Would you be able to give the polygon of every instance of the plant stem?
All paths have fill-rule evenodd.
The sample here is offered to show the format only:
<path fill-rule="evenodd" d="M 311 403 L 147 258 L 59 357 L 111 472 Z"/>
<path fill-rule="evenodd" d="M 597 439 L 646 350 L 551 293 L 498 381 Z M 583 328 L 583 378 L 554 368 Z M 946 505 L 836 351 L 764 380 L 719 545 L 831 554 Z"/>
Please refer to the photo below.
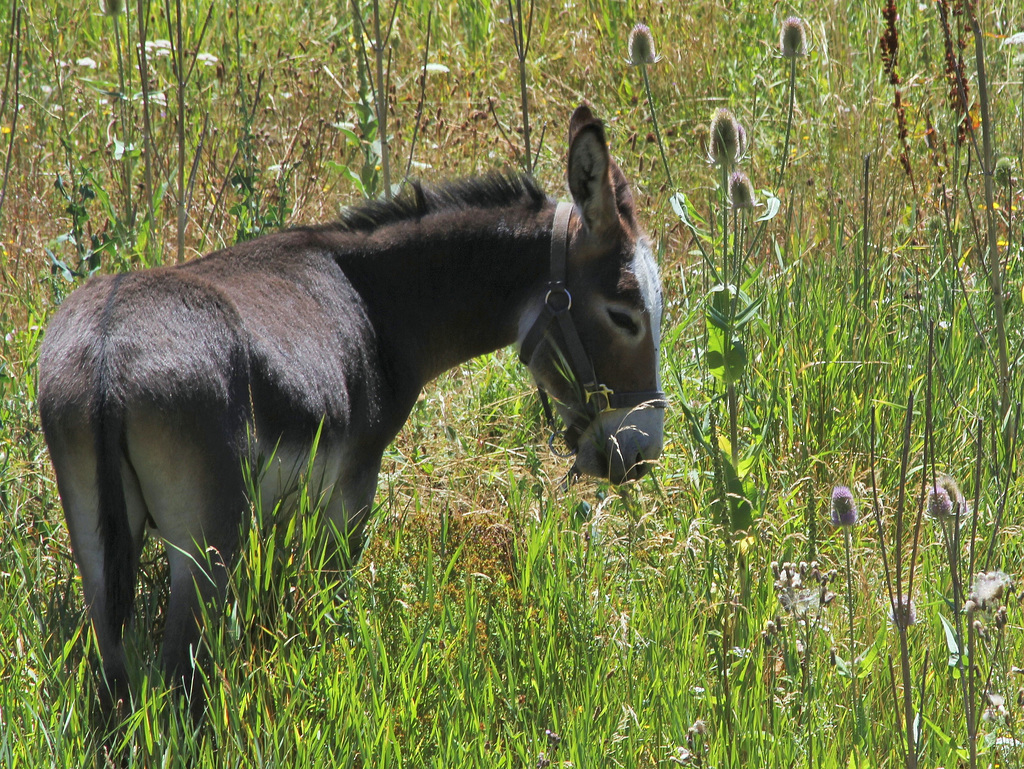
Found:
<path fill-rule="evenodd" d="M 523 126 L 524 156 L 524 167 L 528 174 L 533 174 L 533 164 L 530 131 L 526 63 L 532 36 L 532 27 L 534 6 L 531 1 L 525 32 L 523 23 L 522 0 L 515 0 L 515 7 L 513 8 L 512 0 L 508 0 L 508 6 L 514 45 L 517 56 L 520 91 L 521 111 Z"/>
<path fill-rule="evenodd" d="M 374 27 L 374 47 L 376 71 L 375 86 L 376 107 L 378 126 L 378 134 L 381 151 L 381 161 L 385 198 L 389 201 L 392 197 L 390 179 L 390 164 L 387 127 L 387 86 L 384 79 L 384 44 L 381 38 L 381 32 L 379 8 L 379 0 L 373 0 L 372 4 Z"/>
<path fill-rule="evenodd" d="M 860 284 L 861 307 L 862 313 L 866 318 L 870 292 L 869 267 L 869 199 L 870 167 L 871 157 L 870 153 L 865 153 L 863 160 L 862 203 L 862 238 Z"/>
<path fill-rule="evenodd" d="M 134 166 L 135 139 L 132 121 L 130 117 L 130 101 L 131 79 L 125 75 L 131 71 L 125 64 L 125 53 L 122 49 L 121 27 L 119 15 L 111 17 L 113 27 L 119 80 L 118 97 L 119 113 L 124 150 L 119 164 L 125 202 L 124 219 L 130 246 L 134 246 L 135 237 L 134 230 L 136 215 L 132 191 L 132 181 Z M 131 49 L 130 6 L 125 4 L 126 24 L 126 48 Z"/>
<path fill-rule="evenodd" d="M 180 264 L 184 259 L 186 214 L 185 205 L 185 180 L 184 176 L 185 160 L 185 84 L 182 6 L 181 0 L 175 0 L 176 20 L 175 30 L 176 36 L 176 43 L 172 51 L 174 55 L 174 70 L 177 88 L 177 115 L 176 128 L 178 148 L 177 152 L 177 260 Z"/>
<path fill-rule="evenodd" d="M 674 185 L 671 174 L 659 128 L 651 89 L 650 87 L 646 64 L 640 63 L 640 68 L 642 73 L 654 131 L 670 189 L 674 189 Z"/>
<path fill-rule="evenodd" d="M 143 117 L 143 163 L 146 206 L 146 219 L 149 231 L 152 234 L 155 223 L 154 204 L 153 164 L 156 158 L 152 138 L 150 103 L 148 55 L 146 49 L 150 0 L 138 0 L 137 7 L 138 39 L 138 48 L 137 53 L 140 75 Z M 157 255 L 157 263 L 162 261 L 160 248 L 151 251 Z"/>
<path fill-rule="evenodd" d="M 790 62 L 789 95 L 789 104 L 785 138 L 778 178 L 775 187 L 777 194 L 781 187 L 787 163 L 791 133 L 795 104 L 795 86 L 796 64 L 796 57 L 791 57 Z"/>
<path fill-rule="evenodd" d="M 984 54 L 984 42 L 981 29 L 976 14 L 971 12 L 970 23 L 975 42 L 975 50 L 980 107 L 983 148 L 983 170 L 986 210 L 989 280 L 992 293 L 998 356 L 998 383 L 1000 402 L 1000 419 L 1003 425 L 1004 444 L 1009 446 L 1015 429 L 1012 420 L 1009 386 L 1010 378 L 1003 295 L 997 232 L 994 209 L 994 194 L 992 132 Z"/>
<path fill-rule="evenodd" d="M 420 79 L 420 93 L 414 120 L 413 131 L 404 177 L 408 178 L 411 171 L 420 125 L 423 115 L 427 74 L 427 68 L 429 61 L 429 56 L 433 10 L 432 5 L 428 11 L 426 33 Z"/>
<path fill-rule="evenodd" d="M 2 213 L 10 175 L 20 104 L 21 27 L 22 11 L 21 7 L 15 3 L 12 14 L 9 49 L 5 80 L 9 81 L 11 77 L 12 63 L 13 58 L 13 93 L 11 125 L 7 152 L 4 163 L 3 181 L 0 187 L 0 221 L 2 221 Z M 5 82 L 4 102 L 0 107 L 0 120 L 3 115 L 3 108 L 7 107 L 6 88 L 7 82 Z"/>
<path fill-rule="evenodd" d="M 855 722 L 855 727 L 851 747 L 852 751 L 858 742 L 863 738 L 863 721 L 861 713 L 862 709 L 858 695 L 857 682 L 857 665 L 855 647 L 855 598 L 853 590 L 852 565 L 852 534 L 851 527 L 843 527 L 846 564 L 847 590 L 847 601 L 849 632 L 850 643 L 849 648 L 852 701 L 852 705 Z"/>
<path fill-rule="evenodd" d="M 526 64 L 525 57 L 519 59 L 519 70 L 520 88 L 521 108 L 523 123 L 523 130 L 524 152 L 526 170 L 528 174 L 533 174 L 533 165 L 531 153 L 531 146 L 529 116 L 528 98 L 528 94 L 526 82 Z"/>

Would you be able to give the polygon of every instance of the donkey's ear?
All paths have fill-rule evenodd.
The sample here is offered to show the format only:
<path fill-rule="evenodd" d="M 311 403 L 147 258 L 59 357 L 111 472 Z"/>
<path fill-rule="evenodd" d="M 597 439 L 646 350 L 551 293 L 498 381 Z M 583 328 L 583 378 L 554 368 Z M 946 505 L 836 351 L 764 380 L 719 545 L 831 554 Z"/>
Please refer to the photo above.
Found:
<path fill-rule="evenodd" d="M 568 170 L 568 183 L 573 199 L 582 213 L 587 228 L 596 233 L 602 233 L 620 225 L 610 171 L 612 162 L 608 150 L 602 123 L 594 118 L 586 106 L 580 106 L 570 120 L 570 140 Z"/>
<path fill-rule="evenodd" d="M 570 119 L 569 132 L 569 140 L 570 144 L 581 127 L 590 123 L 599 123 L 590 109 L 588 104 L 583 103 L 574 111 Z"/>

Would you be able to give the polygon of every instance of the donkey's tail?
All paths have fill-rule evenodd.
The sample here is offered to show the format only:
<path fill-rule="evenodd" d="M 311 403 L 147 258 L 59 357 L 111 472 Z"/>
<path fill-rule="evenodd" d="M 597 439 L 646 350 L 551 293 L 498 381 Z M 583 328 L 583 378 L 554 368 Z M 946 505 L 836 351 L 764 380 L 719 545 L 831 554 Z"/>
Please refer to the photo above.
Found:
<path fill-rule="evenodd" d="M 130 527 L 123 482 L 122 466 L 124 454 L 124 414 L 121 399 L 115 396 L 116 383 L 112 381 L 106 345 L 101 341 L 92 417 L 96 462 L 100 536 L 103 550 L 102 564 L 105 593 L 105 615 L 115 638 L 119 640 L 133 609 L 135 580 L 138 558 Z M 118 285 L 115 281 L 104 315 L 109 314 Z M 107 316 L 103 320 L 105 333 Z"/>

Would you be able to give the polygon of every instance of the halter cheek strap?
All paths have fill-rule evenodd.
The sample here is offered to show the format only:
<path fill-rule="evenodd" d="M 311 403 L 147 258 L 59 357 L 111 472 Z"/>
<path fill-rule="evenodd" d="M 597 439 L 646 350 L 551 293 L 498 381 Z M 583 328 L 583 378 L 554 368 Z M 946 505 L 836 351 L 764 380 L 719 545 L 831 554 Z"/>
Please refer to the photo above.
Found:
<path fill-rule="evenodd" d="M 668 405 L 664 392 L 657 390 L 618 393 L 598 382 L 592 361 L 580 338 L 571 314 L 572 297 L 566 284 L 569 224 L 574 204 L 567 202 L 558 202 L 553 219 L 550 259 L 550 278 L 541 310 L 521 342 L 519 358 L 528 367 L 541 343 L 546 337 L 561 355 L 568 369 L 567 374 L 581 389 L 583 396 L 582 406 L 587 422 L 583 425 L 569 425 L 581 433 L 604 412 L 623 408 L 650 407 L 663 409 Z M 540 389 L 541 400 L 550 423 L 553 419 L 544 391 Z"/>

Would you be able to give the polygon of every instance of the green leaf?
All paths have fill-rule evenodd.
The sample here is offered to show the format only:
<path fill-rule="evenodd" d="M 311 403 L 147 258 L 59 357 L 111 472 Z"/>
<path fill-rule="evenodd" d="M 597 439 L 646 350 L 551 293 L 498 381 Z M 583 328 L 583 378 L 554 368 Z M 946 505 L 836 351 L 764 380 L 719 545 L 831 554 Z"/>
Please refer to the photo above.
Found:
<path fill-rule="evenodd" d="M 717 284 L 710 291 L 710 299 L 707 312 L 708 320 L 714 325 L 728 332 L 734 328 L 729 321 L 732 310 L 732 301 L 737 288 L 731 284 L 727 285 Z"/>
<path fill-rule="evenodd" d="M 366 189 L 362 180 L 359 175 L 354 172 L 349 166 L 331 160 L 327 160 L 325 164 L 329 169 L 340 173 L 343 177 L 352 182 L 363 196 L 367 197 Z"/>
<path fill-rule="evenodd" d="M 51 265 L 51 274 L 61 274 L 66 281 L 71 282 L 74 280 L 74 274 L 64 262 L 58 259 L 53 251 L 47 247 L 44 250 L 49 258 Z"/>
<path fill-rule="evenodd" d="M 853 670 L 851 664 L 842 658 L 837 654 L 835 657 L 835 665 L 838 673 L 841 676 L 848 679 L 852 679 L 853 675 Z"/>
<path fill-rule="evenodd" d="M 949 654 L 947 662 L 948 666 L 954 670 L 953 674 L 955 678 L 959 678 L 960 668 L 960 664 L 964 656 L 957 638 L 957 634 L 955 629 L 946 617 L 940 614 L 939 618 L 943 626 L 947 647 Z"/>
<path fill-rule="evenodd" d="M 697 213 L 688 197 L 682 192 L 677 192 L 669 199 L 673 210 L 680 219 L 694 234 L 700 235 L 696 222 L 704 223 Z"/>
<path fill-rule="evenodd" d="M 766 192 L 766 205 L 767 209 L 765 214 L 754 221 L 759 222 L 769 221 L 775 218 L 781 207 L 781 202 L 779 198 L 772 194 Z"/>
<path fill-rule="evenodd" d="M 713 324 L 708 325 L 708 350 L 706 356 L 706 360 L 713 375 L 719 380 L 727 384 L 734 382 L 742 376 L 747 364 L 747 355 L 744 344 L 735 335 L 731 335 L 725 330 Z"/>
<path fill-rule="evenodd" d="M 872 643 L 858 659 L 857 664 L 857 678 L 862 679 L 868 677 L 878 656 L 878 644 Z"/>
<path fill-rule="evenodd" d="M 746 495 L 742 482 L 739 478 L 728 456 L 723 455 L 722 459 L 726 478 L 726 489 L 729 497 L 730 515 L 730 526 L 732 532 L 745 531 L 750 529 L 753 524 L 753 509 Z"/>
<path fill-rule="evenodd" d="M 764 300 L 765 299 L 761 298 L 748 304 L 745 309 L 738 314 L 734 320 L 734 328 L 737 330 L 741 329 L 752 320 L 756 317 Z"/>
<path fill-rule="evenodd" d="M 957 743 L 955 737 L 951 734 L 944 731 L 938 724 L 927 717 L 928 716 L 918 716 L 936 737 L 949 748 L 957 748 Z"/>

